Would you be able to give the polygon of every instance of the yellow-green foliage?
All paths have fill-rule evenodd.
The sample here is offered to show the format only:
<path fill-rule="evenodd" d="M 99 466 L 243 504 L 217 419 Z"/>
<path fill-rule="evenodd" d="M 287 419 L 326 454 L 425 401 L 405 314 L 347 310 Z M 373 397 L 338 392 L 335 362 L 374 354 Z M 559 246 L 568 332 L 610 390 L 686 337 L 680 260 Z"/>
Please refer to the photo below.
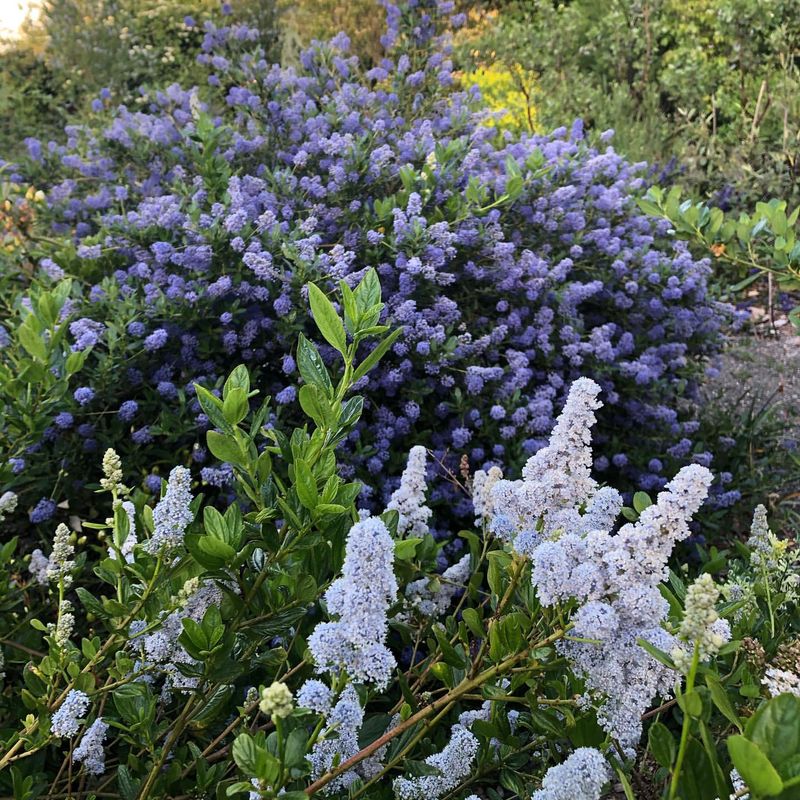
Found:
<path fill-rule="evenodd" d="M 283 41 L 283 60 L 291 61 L 296 58 L 297 51 L 307 46 L 314 39 L 324 41 L 343 31 L 350 37 L 352 52 L 368 62 L 376 62 L 383 54 L 380 38 L 385 30 L 385 14 L 383 8 L 374 0 L 289 0 L 279 0 Z"/>
<path fill-rule="evenodd" d="M 534 100 L 536 83 L 532 73 L 519 67 L 510 68 L 502 63 L 496 62 L 462 74 L 462 82 L 465 87 L 477 85 L 487 108 L 495 115 L 487 122 L 503 129 L 535 132 L 537 128 Z"/>

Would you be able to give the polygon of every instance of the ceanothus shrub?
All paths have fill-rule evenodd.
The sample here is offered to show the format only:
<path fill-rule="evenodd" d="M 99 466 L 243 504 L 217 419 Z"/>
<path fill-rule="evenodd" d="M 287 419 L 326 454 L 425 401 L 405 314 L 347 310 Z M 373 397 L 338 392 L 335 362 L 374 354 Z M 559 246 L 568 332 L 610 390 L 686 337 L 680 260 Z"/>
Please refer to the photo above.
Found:
<path fill-rule="evenodd" d="M 606 397 L 596 437 L 605 452 L 595 469 L 624 471 L 640 487 L 655 491 L 666 483 L 658 457 L 683 441 L 680 459 L 691 459 L 691 426 L 679 416 L 679 402 L 692 397 L 706 357 L 716 352 L 725 309 L 708 296 L 709 263 L 694 260 L 683 244 L 670 239 L 665 225 L 639 212 L 633 199 L 644 186 L 643 165 L 630 164 L 610 147 L 596 149 L 585 142 L 580 123 L 546 136 L 498 137 L 485 120 L 476 90 L 458 91 L 446 39 L 447 4 L 387 5 L 386 58 L 367 70 L 348 54 L 345 35 L 309 50 L 297 69 L 267 64 L 254 44 L 256 33 L 241 25 L 207 29 L 202 60 L 209 68 L 208 88 L 167 87 L 135 109 L 110 106 L 86 125 L 69 127 L 65 144 L 29 142 L 31 178 L 47 189 L 52 228 L 74 242 L 40 260 L 39 278 L 71 274 L 85 289 L 72 298 L 69 326 L 72 348 L 90 351 L 71 400 L 47 430 L 44 444 L 65 459 L 66 489 L 85 472 L 76 466 L 111 442 L 140 474 L 170 466 L 178 451 L 203 468 L 207 454 L 201 435 L 212 424 L 200 408 L 191 383 L 215 384 L 237 360 L 247 365 L 261 389 L 275 398 L 277 419 L 291 412 L 297 372 L 294 342 L 305 325 L 302 287 L 308 280 L 355 285 L 368 266 L 376 268 L 387 303 L 382 321 L 403 329 L 378 369 L 356 387 L 366 396 L 363 420 L 339 447 L 344 471 L 388 492 L 411 442 L 422 440 L 454 471 L 464 454 L 474 467 L 520 464 L 542 446 L 572 379 L 585 374 L 598 381 Z M 203 476 L 208 484 L 228 485 L 231 470 L 206 467 Z M 33 466 L 16 477 L 21 484 L 38 479 Z M 333 363 L 333 347 L 321 348 L 323 361 Z M 447 486 L 434 489 L 434 502 L 449 493 Z"/>

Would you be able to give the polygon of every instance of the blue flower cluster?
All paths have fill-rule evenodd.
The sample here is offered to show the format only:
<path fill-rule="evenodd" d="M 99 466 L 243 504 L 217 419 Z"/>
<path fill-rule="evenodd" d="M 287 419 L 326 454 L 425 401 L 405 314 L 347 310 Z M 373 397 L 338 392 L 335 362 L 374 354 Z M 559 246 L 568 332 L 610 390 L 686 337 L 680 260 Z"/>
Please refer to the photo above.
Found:
<path fill-rule="evenodd" d="M 211 384 L 237 361 L 246 363 L 275 402 L 278 415 L 294 398 L 299 372 L 291 351 L 306 320 L 303 287 L 310 279 L 330 288 L 340 279 L 353 286 L 370 265 L 378 270 L 386 303 L 385 322 L 404 329 L 391 351 L 358 389 L 367 398 L 363 420 L 340 448 L 345 474 L 395 475 L 411 441 L 429 441 L 436 457 L 455 461 L 465 453 L 475 468 L 520 463 L 543 446 L 572 380 L 585 374 L 597 380 L 605 396 L 596 441 L 614 456 L 594 468 L 628 470 L 638 484 L 657 490 L 665 481 L 652 457 L 688 441 L 692 431 L 678 413 L 679 400 L 692 395 L 705 358 L 715 352 L 727 310 L 708 296 L 709 263 L 694 258 L 660 223 L 638 212 L 633 198 L 644 186 L 644 165 L 630 164 L 607 145 L 589 147 L 579 123 L 546 136 L 499 136 L 485 121 L 477 90 L 461 91 L 455 83 L 446 30 L 462 21 L 447 4 L 424 0 L 400 6 L 387 2 L 386 57 L 368 70 L 349 54 L 345 35 L 307 51 L 297 69 L 268 64 L 257 46 L 258 33 L 244 25 L 206 26 L 201 62 L 209 68 L 208 88 L 169 87 L 146 97 L 137 109 L 119 106 L 100 124 L 68 127 L 66 143 L 30 141 L 29 174 L 46 190 L 52 229 L 74 239 L 73 254 L 54 253 L 40 271 L 45 283 L 54 263 L 90 287 L 71 303 L 70 339 L 74 350 L 92 349 L 71 406 L 48 428 L 48 446 L 61 445 L 71 459 L 108 441 L 144 471 L 159 461 L 172 464 L 180 447 L 202 466 L 204 432 L 210 425 L 194 396 L 193 381 Z"/>

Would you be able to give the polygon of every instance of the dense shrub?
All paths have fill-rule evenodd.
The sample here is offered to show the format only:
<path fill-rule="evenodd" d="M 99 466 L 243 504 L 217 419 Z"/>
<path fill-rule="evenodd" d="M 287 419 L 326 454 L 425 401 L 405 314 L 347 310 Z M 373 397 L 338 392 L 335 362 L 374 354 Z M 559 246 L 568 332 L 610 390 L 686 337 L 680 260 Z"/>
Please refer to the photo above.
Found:
<path fill-rule="evenodd" d="M 435 37 L 440 20 L 426 11 L 388 7 L 387 59 L 365 73 L 347 52 L 344 35 L 305 54 L 299 71 L 268 65 L 252 44 L 258 34 L 245 26 L 206 27 L 202 60 L 210 70 L 208 101 L 198 90 L 169 86 L 141 109 L 111 108 L 98 124 L 70 127 L 66 144 L 29 142 L 28 178 L 47 187 L 53 232 L 73 237 L 74 245 L 51 249 L 39 262 L 37 280 L 74 276 L 72 295 L 62 310 L 72 349 L 88 356 L 57 415 L 42 425 L 42 418 L 4 432 L 17 466 L 15 484 L 29 487 L 32 501 L 54 492 L 45 457 L 27 458 L 26 448 L 40 448 L 64 465 L 58 491 L 69 493 L 110 441 L 139 475 L 189 457 L 202 466 L 206 453 L 197 433 L 212 424 L 200 408 L 191 381 L 215 384 L 233 360 L 246 362 L 261 389 L 275 398 L 278 419 L 286 415 L 296 392 L 294 342 L 305 324 L 302 287 L 309 280 L 354 282 L 374 265 L 388 301 L 384 320 L 403 329 L 378 370 L 358 385 L 367 394 L 363 423 L 340 445 L 344 474 L 374 475 L 371 486 L 396 473 L 409 443 L 422 438 L 454 471 L 463 453 L 475 467 L 518 463 L 541 447 L 571 380 L 585 373 L 599 382 L 606 397 L 597 436 L 605 452 L 596 468 L 624 470 L 646 490 L 664 486 L 662 454 L 690 460 L 694 423 L 681 421 L 677 405 L 692 394 L 706 356 L 715 352 L 724 309 L 707 295 L 708 262 L 694 260 L 684 246 L 669 239 L 666 225 L 639 212 L 633 199 L 644 184 L 641 167 L 627 162 L 609 147 L 594 150 L 583 141 L 580 124 L 545 137 L 500 138 L 484 124 L 476 93 L 455 90 L 446 40 Z M 24 303 L 16 305 L 18 316 L 44 338 L 47 320 L 34 321 Z M 207 468 L 204 480 L 224 484 L 230 473 Z M 24 355 L 23 342 L 2 351 L 7 362 Z"/>

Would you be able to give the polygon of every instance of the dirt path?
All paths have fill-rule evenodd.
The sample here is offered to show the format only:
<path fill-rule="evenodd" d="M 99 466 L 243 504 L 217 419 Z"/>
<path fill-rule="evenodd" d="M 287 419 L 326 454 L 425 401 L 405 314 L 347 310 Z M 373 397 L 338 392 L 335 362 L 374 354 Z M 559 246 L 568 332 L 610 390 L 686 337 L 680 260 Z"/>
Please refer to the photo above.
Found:
<path fill-rule="evenodd" d="M 794 516 L 800 513 L 800 460 L 795 465 L 786 450 L 800 459 L 800 334 L 786 321 L 772 333 L 767 330 L 742 335 L 732 338 L 721 358 L 719 375 L 707 382 L 703 390 L 704 414 L 714 413 L 717 408 L 732 416 L 745 415 L 752 404 L 756 407 L 762 407 L 772 399 L 773 421 L 764 426 L 774 434 L 761 443 L 765 450 L 762 467 L 769 482 L 770 452 L 780 447 L 783 452 L 776 452 L 773 463 L 783 465 L 783 475 L 773 477 L 780 486 L 771 498 Z"/>

